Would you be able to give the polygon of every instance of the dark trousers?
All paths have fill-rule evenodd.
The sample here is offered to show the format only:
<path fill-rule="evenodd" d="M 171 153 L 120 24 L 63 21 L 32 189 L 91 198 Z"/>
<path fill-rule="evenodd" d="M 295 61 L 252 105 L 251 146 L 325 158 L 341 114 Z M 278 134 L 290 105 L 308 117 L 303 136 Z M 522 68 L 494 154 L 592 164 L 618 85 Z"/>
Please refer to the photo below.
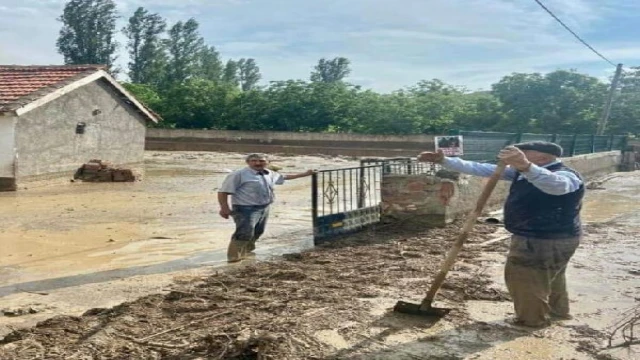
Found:
<path fill-rule="evenodd" d="M 505 269 L 505 281 L 510 294 L 513 298 L 516 316 L 519 321 L 528 326 L 538 327 L 548 324 L 550 316 L 563 317 L 569 317 L 569 300 L 566 285 L 565 270 L 570 259 L 575 252 L 580 242 L 580 237 L 557 239 L 550 240 L 525 237 L 514 235 L 511 240 L 511 244 Z"/>
<path fill-rule="evenodd" d="M 269 215 L 269 205 L 259 205 L 253 206 L 237 205 L 233 205 L 233 211 L 232 215 L 236 225 L 236 229 L 232 237 L 232 240 L 254 243 L 264 233 Z"/>

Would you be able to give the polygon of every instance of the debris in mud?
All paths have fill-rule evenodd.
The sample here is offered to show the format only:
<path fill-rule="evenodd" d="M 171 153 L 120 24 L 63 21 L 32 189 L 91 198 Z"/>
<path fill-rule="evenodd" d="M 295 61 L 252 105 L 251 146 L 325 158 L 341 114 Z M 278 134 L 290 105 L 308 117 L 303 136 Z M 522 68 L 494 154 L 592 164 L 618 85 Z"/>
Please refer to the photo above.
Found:
<path fill-rule="evenodd" d="M 607 182 L 611 180 L 620 176 L 621 175 L 613 174 L 587 182 L 585 188 L 591 190 L 603 190 L 605 189 L 602 185 Z"/>
<path fill-rule="evenodd" d="M 609 347 L 628 347 L 632 345 L 640 345 L 640 335 L 638 334 L 640 327 L 640 305 L 632 308 L 624 312 L 620 318 L 612 325 L 608 339 L 608 343 Z M 623 342 L 617 345 L 613 345 L 614 341 L 618 338 Z"/>
<path fill-rule="evenodd" d="M 16 330 L 0 341 L 0 358 L 17 360 L 38 358 L 63 359 L 72 356 L 79 358 L 119 358 L 174 359 L 190 358 L 249 359 L 302 359 L 324 358 L 336 352 L 337 347 L 322 341 L 317 334 L 337 328 L 343 342 L 357 343 L 379 317 L 373 313 L 371 304 L 382 297 L 399 297 L 421 298 L 437 273 L 446 250 L 452 244 L 451 228 L 429 230 L 417 236 L 388 228 L 381 231 L 371 230 L 319 247 L 312 251 L 286 256 L 283 260 L 257 263 L 185 282 L 174 284 L 169 293 L 149 296 L 108 309 L 93 309 L 80 317 L 60 316 L 45 321 L 30 329 Z M 490 288 L 488 276 L 478 270 L 472 259 L 457 262 L 465 271 L 447 280 L 438 298 L 461 300 L 466 298 L 504 300 L 506 294 Z M 477 226 L 477 230 L 470 238 L 471 243 L 480 243 L 490 238 L 493 231 L 489 226 Z M 464 310 L 458 310 L 447 317 L 447 321 L 462 324 L 469 320 Z M 402 249 L 423 257 L 400 256 Z M 429 253 L 435 248 L 442 250 L 438 255 Z M 401 316 L 392 313 L 389 307 L 387 317 Z M 480 250 L 468 249 L 477 255 Z"/>
<path fill-rule="evenodd" d="M 1 310 L 1 311 L 4 316 L 11 317 L 15 317 L 33 314 L 39 313 L 43 311 L 43 310 L 37 307 L 33 307 L 28 307 L 19 308 L 11 309 L 5 309 Z"/>
<path fill-rule="evenodd" d="M 74 180 L 80 180 L 88 182 L 134 182 L 140 178 L 140 174 L 134 174 L 133 170 L 115 166 L 111 162 L 95 159 L 93 159 L 81 166 L 76 172 L 74 176 Z"/>

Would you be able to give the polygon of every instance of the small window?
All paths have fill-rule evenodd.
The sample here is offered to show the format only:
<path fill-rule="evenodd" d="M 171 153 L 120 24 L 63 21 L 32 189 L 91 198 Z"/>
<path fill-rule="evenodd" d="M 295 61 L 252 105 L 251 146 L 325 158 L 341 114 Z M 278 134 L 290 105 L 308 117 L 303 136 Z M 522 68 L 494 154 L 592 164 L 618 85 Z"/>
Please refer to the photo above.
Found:
<path fill-rule="evenodd" d="M 76 131 L 75 129 L 76 134 L 84 134 L 85 132 L 86 123 L 82 122 L 79 122 L 76 126 Z"/>

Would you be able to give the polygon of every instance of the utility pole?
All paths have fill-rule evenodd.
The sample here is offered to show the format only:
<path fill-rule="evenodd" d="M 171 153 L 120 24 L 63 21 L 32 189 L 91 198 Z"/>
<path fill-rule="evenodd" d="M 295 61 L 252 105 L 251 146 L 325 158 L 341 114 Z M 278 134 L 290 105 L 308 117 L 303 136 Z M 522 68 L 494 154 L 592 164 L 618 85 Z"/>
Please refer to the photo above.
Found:
<path fill-rule="evenodd" d="M 620 78 L 622 73 L 622 69 L 623 65 L 618 63 L 614 77 L 612 81 L 610 91 L 607 98 L 603 112 L 602 117 L 598 125 L 597 131 L 597 135 L 603 135 L 607 125 L 611 110 L 614 94 L 617 89 Z"/>

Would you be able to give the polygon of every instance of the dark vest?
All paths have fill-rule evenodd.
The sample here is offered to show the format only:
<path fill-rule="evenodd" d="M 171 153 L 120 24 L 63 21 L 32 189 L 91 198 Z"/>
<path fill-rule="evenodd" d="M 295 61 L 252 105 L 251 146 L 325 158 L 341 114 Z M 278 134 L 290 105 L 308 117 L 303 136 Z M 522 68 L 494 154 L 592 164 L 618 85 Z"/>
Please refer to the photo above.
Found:
<path fill-rule="evenodd" d="M 553 195 L 547 194 L 537 188 L 525 179 L 519 179 L 517 175 L 511 186 L 509 194 L 504 207 L 505 227 L 511 233 L 522 236 L 545 239 L 553 239 L 580 236 L 581 230 L 580 211 L 585 190 L 583 183 L 578 190 L 564 195 Z M 551 172 L 562 171 L 568 171 L 580 176 L 576 171 L 559 163 L 545 168 Z"/>

